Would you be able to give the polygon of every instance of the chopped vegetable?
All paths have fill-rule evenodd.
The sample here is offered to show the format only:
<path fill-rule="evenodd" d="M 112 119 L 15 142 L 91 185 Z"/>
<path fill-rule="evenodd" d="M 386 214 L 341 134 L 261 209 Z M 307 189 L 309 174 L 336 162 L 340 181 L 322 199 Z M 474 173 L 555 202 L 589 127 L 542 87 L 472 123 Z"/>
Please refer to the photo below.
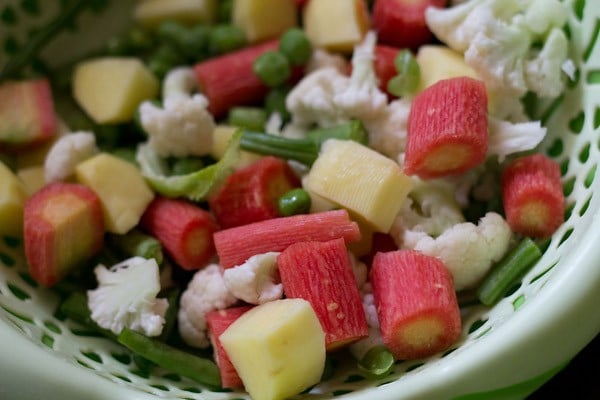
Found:
<path fill-rule="evenodd" d="M 243 263 L 250 257 L 257 254 L 261 254 L 271 251 L 281 251 L 296 242 L 307 241 L 326 241 L 341 237 L 348 243 L 359 240 L 361 235 L 357 223 L 351 220 L 347 211 L 342 209 L 325 212 L 276 218 L 222 230 L 215 232 L 213 237 L 220 263 L 226 269 Z"/>
<path fill-rule="evenodd" d="M 320 242 L 311 241 L 307 242 L 297 242 L 287 247 L 279 256 L 277 260 L 278 268 L 285 293 L 287 298 L 301 298 L 309 301 L 317 316 L 326 335 L 326 347 L 328 351 L 343 347 L 368 335 L 368 328 L 361 298 L 352 269 L 345 242 L 342 237 L 328 241 Z"/>
<path fill-rule="evenodd" d="M 147 259 L 154 259 L 159 266 L 163 263 L 163 256 L 162 245 L 158 239 L 141 231 L 140 229 L 135 228 L 121 235 L 109 234 L 107 237 L 108 244 L 124 253 L 127 258 L 136 257 L 141 257 Z"/>
<path fill-rule="evenodd" d="M 244 106 L 246 107 L 240 106 L 236 107 L 232 107 L 229 111 L 227 121 L 229 125 L 238 127 L 253 131 L 264 131 L 267 120 L 267 112 L 263 108 Z"/>
<path fill-rule="evenodd" d="M 171 259 L 184 269 L 189 270 L 195 270 L 204 267 L 215 254 L 215 250 L 212 238 L 213 233 L 219 229 L 211 214 L 198 205 L 182 199 L 171 199 L 160 196 L 156 196 L 146 209 L 140 221 L 140 226 L 150 234 L 158 239 Z"/>
<path fill-rule="evenodd" d="M 187 352 L 175 348 L 157 340 L 148 337 L 129 329 L 125 329 L 118 335 L 118 341 L 132 351 L 146 359 L 151 361 L 167 370 L 211 387 L 216 388 L 220 387 L 221 382 L 218 368 L 214 362 L 208 359 L 199 357 Z"/>
<path fill-rule="evenodd" d="M 79 184 L 59 182 L 47 185 L 27 200 L 24 206 L 23 217 L 23 227 L 24 249 L 29 271 L 34 280 L 49 288 L 75 269 L 81 266 L 101 250 L 104 243 L 105 227 L 100 199 L 92 190 L 85 186 Z"/>
<path fill-rule="evenodd" d="M 279 252 L 268 252 L 263 254 L 259 254 L 252 256 L 244 263 L 224 270 L 223 277 L 226 286 L 235 297 L 249 304 L 260 304 L 279 299 L 283 297 L 283 287 L 280 281 L 277 262 Z"/>
<path fill-rule="evenodd" d="M 0 221 L 3 221 L 0 225 L 0 235 L 4 235 L 16 237 L 20 237 L 23 233 L 23 226 L 24 208 L 27 197 L 28 199 L 27 186 L 13 172 L 7 165 L 0 161 Z"/>
<path fill-rule="evenodd" d="M 60 181 L 65 181 L 74 177 L 75 173 L 75 169 L 78 164 L 97 154 L 100 151 L 96 145 L 95 135 L 91 132 L 80 131 L 61 136 L 53 143 L 48 152 L 44 162 L 44 168 L 45 182 L 48 183 Z"/>
<path fill-rule="evenodd" d="M 201 23 L 210 23 L 216 21 L 219 0 L 171 0 L 167 1 L 159 0 L 144 0 L 136 3 L 133 13 L 133 18 L 136 23 L 150 29 L 158 27 L 163 21 L 176 21 L 183 24 L 190 25 Z"/>
<path fill-rule="evenodd" d="M 425 358 L 446 349 L 458 340 L 461 333 L 461 319 L 452 276 L 442 261 L 434 257 L 410 250 L 400 250 L 391 252 L 375 254 L 370 276 L 384 343 L 397 360 Z"/>
<path fill-rule="evenodd" d="M 235 321 L 221 334 L 220 339 L 222 345 L 242 380 L 245 388 L 252 398 L 258 400 L 277 400 L 287 398 L 302 391 L 319 382 L 325 366 L 325 335 L 316 314 L 308 301 L 301 299 L 282 299 L 259 305 L 246 312 Z"/>
<path fill-rule="evenodd" d="M 311 198 L 307 191 L 301 188 L 296 188 L 289 191 L 280 196 L 278 200 L 278 211 L 280 216 L 289 216 L 309 213 L 311 206 Z"/>
<path fill-rule="evenodd" d="M 396 56 L 394 60 L 395 68 L 398 74 L 389 80 L 387 84 L 387 91 L 399 97 L 412 95 L 418 88 L 420 83 L 420 68 L 413 54 L 408 50 L 401 50 Z"/>
<path fill-rule="evenodd" d="M 535 154 L 518 158 L 507 165 L 502 174 L 502 199 L 507 221 L 513 231 L 527 236 L 545 238 L 550 237 L 564 221 L 565 201 L 562 187 L 560 167 L 556 161 L 542 154 Z"/>
<path fill-rule="evenodd" d="M 244 33 L 247 40 L 251 43 L 257 43 L 277 37 L 288 29 L 297 26 L 298 12 L 297 7 L 293 0 L 237 0 L 233 2 L 231 14 L 232 23 L 241 29 Z"/>
<path fill-rule="evenodd" d="M 268 87 L 275 87 L 281 85 L 289 79 L 292 73 L 290 63 L 286 57 L 279 51 L 268 51 L 258 56 L 253 65 L 253 71 Z"/>
<path fill-rule="evenodd" d="M 369 350 L 367 352 L 359 362 L 359 369 L 365 372 L 372 377 L 379 378 L 386 376 L 392 371 L 395 361 L 393 354 L 383 345 L 373 347 Z"/>
<path fill-rule="evenodd" d="M 303 30 L 298 28 L 290 28 L 280 37 L 279 50 L 289 61 L 293 65 L 305 65 L 310 59 L 312 52 L 312 45 L 306 36 Z"/>
<path fill-rule="evenodd" d="M 154 259 L 147 260 L 141 257 L 131 257 L 108 268 L 100 263 L 94 270 L 99 286 L 95 289 L 88 291 L 88 305 L 91 312 L 91 319 L 101 327 L 109 330 L 118 335 L 126 328 L 141 332 L 147 336 L 160 336 L 165 321 L 164 317 L 168 306 L 167 300 L 157 298 L 160 288 L 159 267 Z"/>
<path fill-rule="evenodd" d="M 440 81 L 421 92 L 413 100 L 408 122 L 407 139 L 404 170 L 408 175 L 415 175 L 427 179 L 463 173 L 484 161 L 488 146 L 487 94 L 483 82 L 467 77 L 459 77 Z"/>
<path fill-rule="evenodd" d="M 278 207 L 278 198 L 291 189 L 300 186 L 300 180 L 285 160 L 271 156 L 266 156 L 251 164 L 230 174 L 226 180 L 216 193 L 208 199 L 210 208 L 221 228 L 228 228 L 273 218 L 279 216 Z"/>

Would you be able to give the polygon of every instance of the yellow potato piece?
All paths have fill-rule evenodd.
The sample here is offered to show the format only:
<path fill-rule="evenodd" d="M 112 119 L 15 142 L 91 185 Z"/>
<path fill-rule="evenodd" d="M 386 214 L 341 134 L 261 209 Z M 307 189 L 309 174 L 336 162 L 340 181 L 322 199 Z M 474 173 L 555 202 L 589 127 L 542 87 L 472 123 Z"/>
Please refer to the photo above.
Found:
<path fill-rule="evenodd" d="M 314 46 L 323 48 L 329 51 L 351 53 L 355 45 L 361 42 L 369 27 L 369 17 L 364 0 L 310 0 L 304 8 L 303 17 L 304 28 L 306 35 Z"/>
<path fill-rule="evenodd" d="M 24 186 L 26 190 L 27 195 L 30 196 L 37 191 L 42 188 L 46 184 L 45 179 L 45 172 L 44 167 L 40 165 L 36 165 L 19 169 L 17 172 L 17 177 L 22 181 Z"/>
<path fill-rule="evenodd" d="M 232 324 L 228 328 L 219 338 L 225 350 L 253 400 L 280 400 L 294 395 L 319 382 L 325 364 L 325 334 L 315 313 L 309 302 L 303 299 L 284 299 L 266 303 L 255 307 L 244 314 Z"/>
<path fill-rule="evenodd" d="M 297 26 L 297 7 L 294 0 L 235 0 L 233 4 L 232 17 L 233 24 L 237 26 L 243 30 L 248 41 L 254 43 L 276 37 L 288 29 Z"/>
<path fill-rule="evenodd" d="M 81 62 L 75 68 L 73 80 L 73 93 L 77 102 L 96 123 L 120 123 L 132 120 L 137 108 L 142 101 L 155 98 L 159 92 L 160 82 L 145 66 L 139 59 L 131 57 L 104 57 Z"/>
<path fill-rule="evenodd" d="M 394 161 L 369 148 L 354 141 L 330 139 L 323 144 L 319 155 L 304 182 L 305 189 L 314 193 L 345 208 L 372 226 L 375 231 L 388 232 L 395 218 L 412 187 L 412 180 L 403 173 L 400 166 Z"/>
<path fill-rule="evenodd" d="M 1 162 L 0 163 L 0 235 L 4 235 L 16 237 L 20 237 L 23 232 L 23 210 L 27 195 L 26 189 L 23 184 L 12 171 L 8 166 Z"/>
<path fill-rule="evenodd" d="M 237 128 L 232 126 L 222 125 L 218 125 L 213 132 L 213 139 L 210 154 L 214 159 L 219 160 L 223 157 L 231 139 Z M 260 159 L 262 155 L 243 150 L 240 150 L 239 158 L 233 169 L 239 169 L 249 165 Z"/>
<path fill-rule="evenodd" d="M 217 13 L 217 0 L 145 0 L 138 2 L 135 8 L 133 17 L 135 22 L 147 28 L 156 28 L 161 22 L 169 20 L 178 22 L 189 25 L 201 23 L 211 23 L 215 22 Z"/>
<path fill-rule="evenodd" d="M 77 181 L 89 187 L 99 196 L 103 209 L 105 224 L 107 231 L 119 234 L 126 233 L 138 223 L 147 206 L 154 199 L 154 194 L 147 184 L 137 167 L 130 163 L 107 153 L 101 153 L 88 159 L 79 164 L 76 168 L 75 174 Z"/>

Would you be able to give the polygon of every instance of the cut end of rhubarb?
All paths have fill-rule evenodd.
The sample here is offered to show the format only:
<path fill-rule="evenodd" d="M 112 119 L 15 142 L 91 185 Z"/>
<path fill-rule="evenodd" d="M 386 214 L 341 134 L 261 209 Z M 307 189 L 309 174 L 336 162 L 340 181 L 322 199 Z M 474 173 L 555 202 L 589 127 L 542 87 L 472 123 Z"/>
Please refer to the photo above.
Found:
<path fill-rule="evenodd" d="M 467 143 L 463 145 L 455 143 L 451 143 L 440 146 L 427 155 L 420 166 L 407 165 L 407 170 L 424 171 L 419 174 L 423 177 L 428 178 L 465 172 L 465 167 L 468 169 L 473 159 L 473 151 Z M 477 159 L 478 164 L 481 160 Z"/>

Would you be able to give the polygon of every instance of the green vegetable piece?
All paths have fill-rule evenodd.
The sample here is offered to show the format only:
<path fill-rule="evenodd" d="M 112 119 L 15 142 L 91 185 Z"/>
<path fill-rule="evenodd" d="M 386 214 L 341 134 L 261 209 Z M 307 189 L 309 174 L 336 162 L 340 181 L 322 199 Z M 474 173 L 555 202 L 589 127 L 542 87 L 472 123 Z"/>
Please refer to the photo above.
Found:
<path fill-rule="evenodd" d="M 130 162 L 135 165 L 137 165 L 135 158 L 135 151 L 133 148 L 127 147 L 119 147 L 111 150 L 110 153 L 126 161 Z"/>
<path fill-rule="evenodd" d="M 289 216 L 308 213 L 311 206 L 311 198 L 307 191 L 301 188 L 295 188 L 283 194 L 278 200 L 278 210 L 281 216 Z"/>
<path fill-rule="evenodd" d="M 368 350 L 368 351 L 359 362 L 358 364 L 358 368 L 374 378 L 381 378 L 387 376 L 393 369 L 395 360 L 391 352 L 383 345 L 375 346 Z"/>
<path fill-rule="evenodd" d="M 117 336 L 111 331 L 100 327 L 91 317 L 91 312 L 87 304 L 88 299 L 86 293 L 81 291 L 74 291 L 59 305 L 59 312 L 74 321 L 82 324 L 96 332 L 112 340 L 116 340 Z"/>
<path fill-rule="evenodd" d="M 243 107 L 234 107 L 229 110 L 228 117 L 228 122 L 230 125 L 254 131 L 260 131 L 264 130 L 267 119 L 267 114 L 264 109 L 257 107 Z"/>
<path fill-rule="evenodd" d="M 231 18 L 233 11 L 233 0 L 218 0 L 217 18 L 218 22 L 223 23 L 227 23 L 231 22 Z"/>
<path fill-rule="evenodd" d="M 162 43 L 150 57 L 148 61 L 148 68 L 159 77 L 163 78 L 170 70 L 179 65 L 185 64 L 185 58 L 178 48 L 167 43 Z"/>
<path fill-rule="evenodd" d="M 165 369 L 191 379 L 199 383 L 207 385 L 214 388 L 220 387 L 221 382 L 219 370 L 215 363 L 208 359 L 199 357 L 170 346 L 158 340 L 152 339 L 132 330 L 126 328 L 118 335 L 118 342 L 122 344 L 135 353 Z"/>
<path fill-rule="evenodd" d="M 400 97 L 413 94 L 417 89 L 420 82 L 420 68 L 416 59 L 410 50 L 404 49 L 399 52 L 394 61 L 394 64 L 398 74 L 387 82 L 387 89 L 390 93 Z"/>
<path fill-rule="evenodd" d="M 237 26 L 230 24 L 219 24 L 212 28 L 209 34 L 209 49 L 211 53 L 217 55 L 226 53 L 244 47 L 247 43 L 244 32 Z"/>
<path fill-rule="evenodd" d="M 58 16 L 47 24 L 39 29 L 28 39 L 27 44 L 20 48 L 19 52 L 7 62 L 2 70 L 0 70 L 0 81 L 9 78 L 13 78 L 25 67 L 30 65 L 44 47 L 62 31 L 67 28 L 73 21 L 86 7 L 90 6 L 90 2 L 86 0 L 74 0 L 66 4 L 61 10 Z"/>
<path fill-rule="evenodd" d="M 293 65 L 305 65 L 309 60 L 312 53 L 312 46 L 310 42 L 302 29 L 298 28 L 291 28 L 283 34 L 280 40 L 279 49 L 282 54 L 288 58 L 289 62 Z"/>
<path fill-rule="evenodd" d="M 267 51 L 259 56 L 255 61 L 253 65 L 253 71 L 268 87 L 275 87 L 283 84 L 291 77 L 291 65 L 287 58 L 280 51 Z"/>
<path fill-rule="evenodd" d="M 173 286 L 159 293 L 159 297 L 166 298 L 169 304 L 164 317 L 165 321 L 162 332 L 158 339 L 164 342 L 167 342 L 173 332 L 174 332 L 177 321 L 177 317 L 179 308 L 179 300 L 182 290 L 179 286 Z"/>
<path fill-rule="evenodd" d="M 173 21 L 165 21 L 158 27 L 157 34 L 160 39 L 173 45 L 185 56 L 193 60 L 201 58 L 205 55 L 209 46 L 210 28 L 205 25 L 198 25 L 191 27 L 186 26 L 180 23 Z"/>
<path fill-rule="evenodd" d="M 168 197 L 185 197 L 192 201 L 203 201 L 209 193 L 231 173 L 235 164 L 239 158 L 239 150 L 242 133 L 239 129 L 232 137 L 223 157 L 217 162 L 191 174 L 169 176 L 169 169 L 166 161 L 162 158 L 146 143 L 139 145 L 137 149 L 136 157 L 142 173 L 151 187 L 157 192 Z"/>
<path fill-rule="evenodd" d="M 272 113 L 277 112 L 282 117 L 283 121 L 288 121 L 291 116 L 289 111 L 286 105 L 286 99 L 289 92 L 290 88 L 286 86 L 278 86 L 270 89 L 265 98 L 265 108 L 268 116 L 272 114 Z"/>
<path fill-rule="evenodd" d="M 146 30 L 139 27 L 132 27 L 127 33 L 127 39 L 132 50 L 136 53 L 144 52 L 151 49 L 155 44 L 155 39 L 152 33 Z"/>
<path fill-rule="evenodd" d="M 122 235 L 113 234 L 109 234 L 107 238 L 110 245 L 124 253 L 127 258 L 138 256 L 147 259 L 154 258 L 159 266 L 163 261 L 163 255 L 162 246 L 159 240 L 135 228 Z"/>
<path fill-rule="evenodd" d="M 363 144 L 368 143 L 368 134 L 362 123 L 358 120 L 353 120 L 334 127 L 328 128 L 317 129 L 309 131 L 306 138 L 296 139 L 249 131 L 244 131 L 241 139 L 240 146 L 242 149 L 265 155 L 272 155 L 290 160 L 294 160 L 309 166 L 316 160 L 322 143 L 328 139 L 353 140 Z"/>
<path fill-rule="evenodd" d="M 174 159 L 171 166 L 171 175 L 184 175 L 192 173 L 202 169 L 205 165 L 204 161 L 200 158 L 196 157 L 183 157 Z"/>
<path fill-rule="evenodd" d="M 494 267 L 481 284 L 477 291 L 477 295 L 479 299 L 484 305 L 491 306 L 501 299 L 515 282 L 532 266 L 541 258 L 542 252 L 535 242 L 529 238 L 525 238 L 513 249 Z"/>

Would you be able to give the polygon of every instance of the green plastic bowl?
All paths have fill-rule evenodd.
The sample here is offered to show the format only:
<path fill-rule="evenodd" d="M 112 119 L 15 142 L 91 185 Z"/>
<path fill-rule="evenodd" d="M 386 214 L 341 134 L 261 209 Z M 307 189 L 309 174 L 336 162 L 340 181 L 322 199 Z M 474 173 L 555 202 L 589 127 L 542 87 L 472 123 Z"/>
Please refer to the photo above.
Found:
<path fill-rule="evenodd" d="M 600 155 L 600 51 L 598 40 L 600 28 L 600 8 L 595 0 L 568 0 L 568 31 L 571 42 L 571 56 L 577 68 L 577 79 L 553 102 L 534 105 L 534 112 L 550 130 L 541 150 L 560 162 L 568 208 L 566 221 L 553 237 L 542 259 L 523 278 L 519 287 L 492 308 L 477 306 L 465 311 L 463 337 L 451 350 L 425 360 L 397 362 L 392 374 L 381 380 L 369 380 L 351 363 L 339 366 L 335 375 L 297 399 L 341 398 L 346 399 L 505 399 L 526 397 L 558 371 L 600 332 L 600 267 L 600 192 L 600 181 L 596 172 Z M 161 398 L 176 399 L 249 399 L 244 392 L 212 391 L 185 378 L 162 371 L 149 376 L 138 373 L 127 350 L 103 338 L 84 336 L 76 323 L 56 319 L 54 314 L 58 299 L 53 293 L 38 286 L 28 277 L 20 241 L 0 237 L 0 399 L 37 399 L 136 400 Z M 61 64 L 101 45 L 107 32 L 118 32 L 129 24 L 131 1 L 113 1 L 109 8 L 83 17 L 70 33 L 62 35 L 44 51 L 43 58 L 50 65 Z M 1 35 L 0 66 L 14 48 L 24 41 L 28 31 L 57 12 L 58 2 L 0 0 L 0 21 Z"/>

